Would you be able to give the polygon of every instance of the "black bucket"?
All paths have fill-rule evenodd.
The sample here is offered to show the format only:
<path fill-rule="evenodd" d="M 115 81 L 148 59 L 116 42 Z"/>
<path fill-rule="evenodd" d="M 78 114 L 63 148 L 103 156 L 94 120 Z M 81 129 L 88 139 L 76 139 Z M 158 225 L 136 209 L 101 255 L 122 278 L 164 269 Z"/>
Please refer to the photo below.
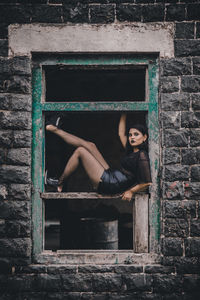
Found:
<path fill-rule="evenodd" d="M 81 228 L 83 243 L 83 249 L 107 249 L 114 250 L 118 249 L 118 220 L 109 220 L 101 218 L 81 218 Z"/>

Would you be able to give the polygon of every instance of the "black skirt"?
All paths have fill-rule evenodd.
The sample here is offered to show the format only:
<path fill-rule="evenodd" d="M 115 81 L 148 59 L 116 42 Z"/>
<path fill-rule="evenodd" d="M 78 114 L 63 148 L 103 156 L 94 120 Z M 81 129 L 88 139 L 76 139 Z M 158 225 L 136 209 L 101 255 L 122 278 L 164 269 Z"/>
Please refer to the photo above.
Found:
<path fill-rule="evenodd" d="M 103 172 L 100 183 L 99 183 L 97 191 L 101 194 L 117 194 L 123 192 L 135 184 L 133 177 L 127 174 L 125 174 L 119 170 L 114 170 L 109 168 Z"/>

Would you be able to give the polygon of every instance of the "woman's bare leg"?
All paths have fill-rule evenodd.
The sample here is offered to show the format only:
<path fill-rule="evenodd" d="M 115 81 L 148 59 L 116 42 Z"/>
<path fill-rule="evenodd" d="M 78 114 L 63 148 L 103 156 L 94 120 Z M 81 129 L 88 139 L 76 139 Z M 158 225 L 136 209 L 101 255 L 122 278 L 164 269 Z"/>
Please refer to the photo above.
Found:
<path fill-rule="evenodd" d="M 73 154 L 67 163 L 63 173 L 59 179 L 58 192 L 61 192 L 63 187 L 64 182 L 77 168 L 81 160 L 83 166 L 93 184 L 95 188 L 97 188 L 100 181 L 100 179 L 105 169 L 103 167 L 89 151 L 83 147 L 78 147 L 74 152 Z"/>
<path fill-rule="evenodd" d="M 108 169 L 110 167 L 104 159 L 102 155 L 99 151 L 94 143 L 90 142 L 76 136 L 64 131 L 61 129 L 59 129 L 53 125 L 47 125 L 45 129 L 54 133 L 63 139 L 66 143 L 70 144 L 75 147 L 83 147 L 89 151 L 103 167 L 104 169 Z"/>

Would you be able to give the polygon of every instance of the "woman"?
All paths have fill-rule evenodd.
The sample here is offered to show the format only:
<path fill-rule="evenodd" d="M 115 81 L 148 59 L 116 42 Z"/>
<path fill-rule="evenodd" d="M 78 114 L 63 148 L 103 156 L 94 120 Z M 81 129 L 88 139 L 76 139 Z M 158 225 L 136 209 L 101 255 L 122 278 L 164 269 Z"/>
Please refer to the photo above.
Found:
<path fill-rule="evenodd" d="M 124 112 L 121 116 L 119 124 L 119 135 L 122 145 L 126 150 L 126 154 L 121 161 L 121 169 L 117 170 L 111 169 L 99 151 L 94 143 L 87 141 L 62 130 L 59 127 L 60 117 L 52 119 L 46 124 L 46 129 L 62 138 L 67 143 L 73 145 L 76 149 L 68 161 L 63 173 L 59 179 L 60 180 L 54 180 L 50 178 L 46 179 L 47 184 L 57 186 L 57 191 L 62 193 L 63 184 L 76 169 L 81 161 L 84 168 L 98 193 L 103 194 L 118 194 L 123 192 L 122 199 L 130 201 L 135 193 L 142 191 L 148 188 L 151 183 L 151 178 L 148 154 L 147 153 L 147 131 L 143 125 L 135 125 L 131 126 L 128 132 L 128 137 L 126 134 L 126 115 Z"/>

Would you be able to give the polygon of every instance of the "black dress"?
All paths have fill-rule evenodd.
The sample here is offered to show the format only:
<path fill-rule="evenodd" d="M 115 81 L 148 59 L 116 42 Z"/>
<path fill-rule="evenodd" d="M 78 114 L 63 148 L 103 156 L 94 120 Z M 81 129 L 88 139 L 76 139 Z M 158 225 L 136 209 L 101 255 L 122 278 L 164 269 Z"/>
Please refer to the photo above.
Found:
<path fill-rule="evenodd" d="M 117 194 L 122 192 L 138 184 L 147 183 L 151 182 L 151 176 L 149 158 L 147 152 L 144 150 L 140 150 L 137 152 L 133 152 L 129 154 L 124 156 L 121 161 L 121 168 L 118 170 L 112 169 L 110 168 L 104 171 L 101 177 L 101 180 L 98 187 L 98 193 L 103 194 Z"/>

